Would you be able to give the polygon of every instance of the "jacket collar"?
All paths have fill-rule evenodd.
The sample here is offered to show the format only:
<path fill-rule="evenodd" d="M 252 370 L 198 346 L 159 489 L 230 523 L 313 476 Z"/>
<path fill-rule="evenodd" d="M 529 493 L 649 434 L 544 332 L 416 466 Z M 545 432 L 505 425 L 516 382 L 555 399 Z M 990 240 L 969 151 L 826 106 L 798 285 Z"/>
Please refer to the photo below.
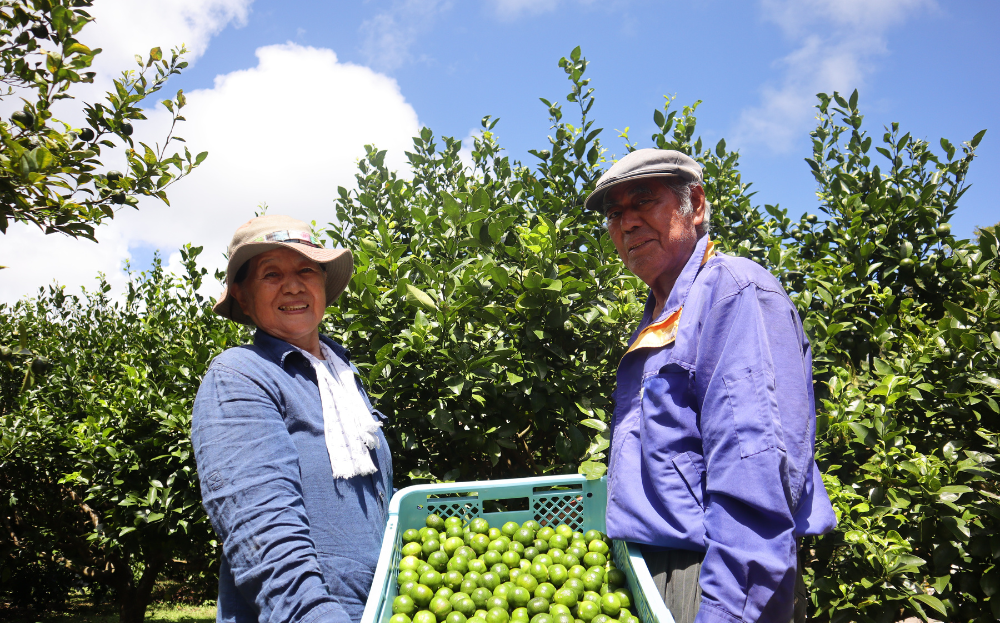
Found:
<path fill-rule="evenodd" d="M 678 277 L 664 306 L 659 317 L 655 319 L 651 318 L 652 312 L 655 307 L 656 301 L 651 290 L 646 305 L 643 321 L 643 325 L 668 318 L 682 307 L 701 268 L 714 252 L 714 249 L 709 248 L 710 241 L 708 235 L 704 235 L 697 242 L 695 248 Z"/>
<path fill-rule="evenodd" d="M 288 356 L 293 354 L 299 357 L 303 357 L 297 349 L 285 341 L 275 337 L 258 328 L 254 337 L 254 344 L 272 360 L 278 362 L 280 366 L 284 367 Z M 329 347 L 338 356 L 350 364 L 350 354 L 348 350 L 325 335 L 320 333 L 319 339 Z"/>

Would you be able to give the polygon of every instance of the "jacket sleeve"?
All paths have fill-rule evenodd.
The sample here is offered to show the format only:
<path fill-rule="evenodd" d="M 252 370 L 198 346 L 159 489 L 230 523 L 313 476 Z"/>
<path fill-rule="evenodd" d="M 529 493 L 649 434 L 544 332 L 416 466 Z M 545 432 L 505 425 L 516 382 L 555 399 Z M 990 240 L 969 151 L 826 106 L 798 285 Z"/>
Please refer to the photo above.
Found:
<path fill-rule="evenodd" d="M 304 506 L 296 449 L 286 428 L 275 397 L 249 377 L 216 361 L 205 376 L 195 401 L 192 422 L 192 439 L 198 468 L 204 507 L 219 538 L 237 586 L 246 601 L 258 610 L 260 621 L 311 623 L 317 621 L 349 623 L 351 619 L 330 592 L 323 576 L 309 529 L 309 520 Z"/>
<path fill-rule="evenodd" d="M 794 512 L 802 487 L 801 466 L 788 457 L 808 457 L 811 470 L 811 450 L 803 445 L 816 417 L 807 385 L 812 379 L 803 357 L 804 336 L 794 308 L 783 292 L 762 290 L 752 282 L 715 301 L 702 327 L 695 373 L 695 390 L 700 409 L 707 482 L 705 500 L 706 553 L 700 576 L 703 596 L 696 622 L 703 623 L 722 621 L 791 621 L 797 568 Z M 792 453 L 787 452 L 786 442 L 796 444 Z"/>

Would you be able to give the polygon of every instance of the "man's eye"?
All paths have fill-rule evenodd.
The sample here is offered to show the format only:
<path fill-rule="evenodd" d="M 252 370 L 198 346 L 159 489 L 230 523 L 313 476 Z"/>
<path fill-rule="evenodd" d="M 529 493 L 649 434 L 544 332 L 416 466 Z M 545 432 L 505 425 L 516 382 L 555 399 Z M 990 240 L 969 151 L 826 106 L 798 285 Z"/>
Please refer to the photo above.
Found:
<path fill-rule="evenodd" d="M 611 220 L 615 220 L 619 219 L 622 213 L 620 210 L 613 210 L 615 211 L 610 211 L 606 213 L 606 219 L 610 221 Z"/>

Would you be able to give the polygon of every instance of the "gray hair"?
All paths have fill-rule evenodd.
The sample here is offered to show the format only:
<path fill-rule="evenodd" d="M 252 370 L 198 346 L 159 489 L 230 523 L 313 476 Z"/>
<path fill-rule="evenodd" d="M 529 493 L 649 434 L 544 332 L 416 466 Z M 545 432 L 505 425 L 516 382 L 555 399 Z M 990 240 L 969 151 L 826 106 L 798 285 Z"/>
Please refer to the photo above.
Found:
<path fill-rule="evenodd" d="M 691 202 L 691 194 L 695 187 L 702 187 L 701 183 L 696 181 L 690 182 L 679 182 L 669 181 L 663 178 L 659 178 L 663 186 L 674 194 L 680 204 L 678 210 L 681 215 L 690 215 L 693 211 L 693 206 Z M 696 233 L 699 238 L 708 234 L 710 229 L 711 213 L 711 204 L 705 197 L 704 204 L 704 218 L 701 224 L 696 227 Z"/>

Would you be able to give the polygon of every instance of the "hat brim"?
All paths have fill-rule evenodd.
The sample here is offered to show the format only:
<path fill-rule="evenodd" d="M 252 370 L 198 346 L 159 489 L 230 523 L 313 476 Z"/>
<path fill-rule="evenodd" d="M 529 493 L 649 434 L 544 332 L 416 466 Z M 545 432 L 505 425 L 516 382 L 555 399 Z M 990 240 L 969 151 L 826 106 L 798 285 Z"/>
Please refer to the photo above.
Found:
<path fill-rule="evenodd" d="M 271 242 L 244 243 L 228 261 L 226 278 L 226 286 L 213 307 L 214 313 L 245 325 L 254 326 L 253 321 L 241 308 L 238 302 L 230 292 L 233 277 L 244 263 L 256 256 L 276 248 L 287 248 L 325 267 L 326 279 L 325 285 L 326 299 L 326 307 L 331 306 L 346 288 L 353 274 L 353 255 L 349 249 L 331 249 L 319 248 L 297 243 Z"/>
<path fill-rule="evenodd" d="M 603 201 L 607 192 L 617 185 L 630 181 L 647 178 L 665 178 L 676 179 L 686 183 L 702 181 L 694 176 L 686 169 L 679 167 L 668 167 L 663 169 L 630 173 L 612 178 L 599 185 L 587 198 L 584 203 L 585 209 L 603 212 Z"/>

